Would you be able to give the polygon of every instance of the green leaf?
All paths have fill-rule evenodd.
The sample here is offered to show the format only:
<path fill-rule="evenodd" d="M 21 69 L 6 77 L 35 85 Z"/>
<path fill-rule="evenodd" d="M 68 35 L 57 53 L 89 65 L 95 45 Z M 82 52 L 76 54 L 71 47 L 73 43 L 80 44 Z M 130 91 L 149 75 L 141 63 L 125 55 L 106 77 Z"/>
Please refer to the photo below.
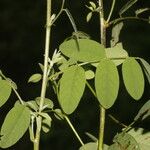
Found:
<path fill-rule="evenodd" d="M 80 147 L 80 149 L 78 150 L 97 150 L 98 144 L 99 143 L 93 142 L 88 142 L 90 143 L 86 143 L 84 146 Z M 103 149 L 104 150 L 108 150 L 108 145 L 104 144 Z"/>
<path fill-rule="evenodd" d="M 111 60 L 107 59 L 103 60 L 102 60 L 97 67 L 96 71 L 95 80 L 95 85 L 97 97 L 100 103 L 103 107 L 107 109 L 111 107 L 114 103 L 117 97 L 119 88 L 119 78 L 117 69 L 115 65 Z"/>
<path fill-rule="evenodd" d="M 107 149 L 109 150 L 135 150 L 133 149 L 138 150 L 140 150 L 139 146 L 135 139 L 130 134 L 122 132 L 122 133 L 117 134 L 114 138 L 113 141 L 114 142 L 116 142 Z"/>
<path fill-rule="evenodd" d="M 31 82 L 35 83 L 40 81 L 42 77 L 42 75 L 38 73 L 34 74 L 29 78 L 28 83 Z"/>
<path fill-rule="evenodd" d="M 135 118 L 134 119 L 134 120 L 138 120 L 140 118 L 143 120 L 149 116 L 150 116 L 150 100 L 148 100 L 142 107 L 139 111 Z"/>
<path fill-rule="evenodd" d="M 31 100 L 31 101 L 26 102 L 26 106 L 31 110 L 37 111 L 39 108 L 35 100 Z"/>
<path fill-rule="evenodd" d="M 86 17 L 86 21 L 89 22 L 90 21 L 92 16 L 92 12 L 89 12 Z"/>
<path fill-rule="evenodd" d="M 128 55 L 127 51 L 124 50 L 122 46 L 122 43 L 119 43 L 115 46 L 110 48 L 106 48 L 105 50 L 107 58 L 110 58 L 115 64 L 117 66 L 121 64 L 125 61 L 126 57 L 128 57 Z"/>
<path fill-rule="evenodd" d="M 117 44 L 119 40 L 119 36 L 121 31 L 123 27 L 123 22 L 118 22 L 120 23 L 115 24 L 113 28 L 112 27 L 112 32 L 111 39 L 112 37 L 111 42 L 111 47 L 113 47 Z"/>
<path fill-rule="evenodd" d="M 144 72 L 148 80 L 148 81 L 150 85 L 150 64 L 146 61 L 144 59 L 140 58 L 141 64 L 142 62 Z"/>
<path fill-rule="evenodd" d="M 94 142 L 90 142 L 81 147 L 80 148 L 79 150 L 97 150 L 97 148 L 98 144 Z"/>
<path fill-rule="evenodd" d="M 144 78 L 142 70 L 138 62 L 133 58 L 129 58 L 131 57 L 127 58 L 124 62 L 122 66 L 122 71 L 124 83 L 126 88 L 128 92 L 135 100 L 139 100 L 142 96 L 144 91 Z"/>
<path fill-rule="evenodd" d="M 120 9 L 119 14 L 120 16 L 125 12 L 134 4 L 139 0 L 130 0 Z"/>
<path fill-rule="evenodd" d="M 128 132 L 128 134 L 129 134 L 133 137 L 134 137 L 138 144 L 140 148 L 140 150 L 149 150 L 150 148 L 150 131 L 145 131 L 144 129 L 140 128 L 136 129 L 138 130 L 133 129 Z"/>
<path fill-rule="evenodd" d="M 30 113 L 29 109 L 25 106 L 24 105 L 20 105 L 18 104 L 10 110 L 5 119 L 1 129 L 1 137 L 2 135 L 0 142 L 0 147 L 3 148 L 7 148 L 15 144 L 24 134 L 27 130 L 29 126 L 30 122 Z"/>
<path fill-rule="evenodd" d="M 63 110 L 66 114 L 70 114 L 75 110 L 79 103 L 84 91 L 86 79 L 85 78 L 85 73 L 82 67 L 78 66 L 71 66 L 65 71 L 61 79 L 60 80 L 59 100 L 59 102 Z"/>
<path fill-rule="evenodd" d="M 0 80 L 0 108 L 4 103 L 5 105 L 5 103 L 8 99 L 11 93 L 11 87 L 8 81 L 4 80 Z"/>
<path fill-rule="evenodd" d="M 62 109 L 55 109 L 54 112 L 54 116 L 59 120 L 63 120 L 64 119 L 64 115 L 61 110 Z"/>
<path fill-rule="evenodd" d="M 44 107 L 43 105 L 44 109 L 46 109 L 44 108 L 51 109 L 55 106 L 54 105 L 53 101 L 48 98 L 45 98 L 44 101 Z M 40 103 L 41 97 L 38 97 L 35 99 L 37 104 L 40 105 Z"/>
<path fill-rule="evenodd" d="M 72 40 L 65 41 L 61 44 L 59 48 L 63 54 L 67 56 L 68 57 L 76 59 L 78 61 L 84 62 L 93 61 L 98 61 L 107 56 L 105 56 L 105 51 L 103 46 L 99 43 L 93 40 L 87 39 L 70 39 Z"/>
<path fill-rule="evenodd" d="M 150 8 L 142 8 L 135 11 L 136 16 L 140 15 L 141 14 L 146 11 L 150 10 Z"/>
<path fill-rule="evenodd" d="M 86 79 L 89 80 L 94 78 L 95 76 L 94 72 L 91 70 L 86 70 L 85 73 Z"/>
<path fill-rule="evenodd" d="M 51 118 L 47 113 L 41 113 L 39 114 L 43 117 L 42 124 L 42 130 L 46 133 L 48 133 L 50 131 L 52 119 Z"/>

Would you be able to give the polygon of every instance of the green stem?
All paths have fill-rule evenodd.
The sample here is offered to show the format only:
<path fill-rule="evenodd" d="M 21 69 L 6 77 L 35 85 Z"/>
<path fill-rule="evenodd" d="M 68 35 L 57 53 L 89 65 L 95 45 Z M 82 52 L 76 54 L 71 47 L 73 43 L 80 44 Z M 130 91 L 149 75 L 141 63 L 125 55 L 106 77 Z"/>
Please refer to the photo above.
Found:
<path fill-rule="evenodd" d="M 84 146 L 84 144 L 79 135 L 73 126 L 71 122 L 67 116 L 66 115 L 64 116 L 67 122 L 72 130 L 79 141 L 82 146 Z"/>
<path fill-rule="evenodd" d="M 113 0 L 110 12 L 106 22 L 108 23 L 111 17 L 112 13 L 113 12 L 116 0 Z"/>
<path fill-rule="evenodd" d="M 46 26 L 46 34 L 45 45 L 44 60 L 44 65 L 43 78 L 42 83 L 41 94 L 41 98 L 39 106 L 39 112 L 40 114 L 43 108 L 44 102 L 46 91 L 47 84 L 48 78 L 47 73 L 48 69 L 48 65 L 49 51 L 50 41 L 51 25 L 51 0 L 47 0 L 47 11 Z M 34 144 L 34 150 L 39 150 L 40 136 L 42 122 L 42 118 L 39 114 L 38 118 L 38 122 L 36 130 Z"/>
<path fill-rule="evenodd" d="M 98 146 L 97 150 L 103 150 L 104 133 L 105 121 L 105 108 L 102 108 L 104 107 L 100 105 L 100 116 L 99 121 L 100 119 L 99 126 L 99 135 L 98 142 Z M 106 47 L 106 29 L 104 17 L 103 2 L 103 0 L 99 0 L 99 5 L 100 11 L 99 9 L 99 14 L 100 20 L 99 18 L 100 22 L 100 31 L 101 35 L 100 38 L 101 44 L 105 45 L 103 46 Z"/>

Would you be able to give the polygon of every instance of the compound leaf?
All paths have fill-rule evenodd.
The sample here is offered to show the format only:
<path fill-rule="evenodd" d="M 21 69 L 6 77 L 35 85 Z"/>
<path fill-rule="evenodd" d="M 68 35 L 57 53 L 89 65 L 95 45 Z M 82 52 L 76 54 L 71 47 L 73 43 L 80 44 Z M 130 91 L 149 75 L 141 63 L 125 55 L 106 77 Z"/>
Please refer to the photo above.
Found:
<path fill-rule="evenodd" d="M 107 109 L 111 107 L 114 103 L 117 97 L 119 88 L 119 78 L 117 69 L 115 65 L 111 60 L 107 59 L 103 60 L 102 60 L 97 67 L 96 71 L 95 80 L 95 85 L 97 96 L 98 99 L 100 103 L 103 107 Z"/>
<path fill-rule="evenodd" d="M 85 85 L 85 81 L 86 81 L 85 77 L 85 73 L 82 67 L 76 66 L 71 66 L 65 71 L 60 81 L 59 99 L 59 102 L 63 110 L 66 114 L 70 114 L 75 110 L 78 105 L 84 91 Z"/>
<path fill-rule="evenodd" d="M 0 147 L 3 148 L 7 148 L 15 144 L 24 134 L 28 128 L 30 123 L 30 112 L 28 108 L 25 105 L 17 104 L 10 110 L 5 119 L 1 129 L 1 134 Z"/>

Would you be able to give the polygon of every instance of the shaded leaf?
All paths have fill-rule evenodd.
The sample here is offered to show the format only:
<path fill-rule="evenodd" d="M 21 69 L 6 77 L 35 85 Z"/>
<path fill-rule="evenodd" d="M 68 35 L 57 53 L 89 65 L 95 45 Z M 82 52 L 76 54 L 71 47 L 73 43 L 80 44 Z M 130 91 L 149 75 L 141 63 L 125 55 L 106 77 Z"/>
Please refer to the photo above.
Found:
<path fill-rule="evenodd" d="M 52 119 L 51 118 L 47 113 L 41 113 L 39 114 L 43 117 L 42 122 L 42 130 L 46 133 L 48 133 L 50 131 Z"/>
<path fill-rule="evenodd" d="M 122 43 L 119 43 L 115 46 L 110 48 L 106 48 L 105 50 L 106 54 L 106 57 L 111 59 L 115 64 L 117 66 L 121 64 L 125 61 L 126 57 L 128 57 L 128 55 L 127 51 L 124 50 L 122 46 Z"/>
<path fill-rule="evenodd" d="M 128 58 L 123 62 L 122 69 L 123 78 L 125 86 L 128 92 L 135 100 L 139 100 L 142 96 L 144 91 L 144 78 L 142 70 L 138 62 L 133 58 L 129 58 L 131 57 Z"/>
<path fill-rule="evenodd" d="M 91 61 L 98 61 L 105 57 L 105 51 L 103 46 L 99 43 L 95 41 L 88 39 L 81 39 L 75 40 L 77 39 L 70 39 L 72 40 L 65 41 L 61 44 L 59 48 L 63 54 L 67 56 L 68 57 L 76 59 L 78 61 L 84 62 Z"/>
<path fill-rule="evenodd" d="M 120 16 L 125 12 L 134 4 L 139 0 L 130 0 L 120 9 L 119 14 Z"/>
<path fill-rule="evenodd" d="M 2 136 L 0 142 L 0 147 L 3 148 L 7 148 L 15 144 L 24 134 L 27 130 L 29 126 L 30 122 L 30 113 L 29 109 L 25 106 L 24 105 L 20 105 L 18 104 L 10 110 L 5 119 L 1 129 L 1 134 Z"/>
<path fill-rule="evenodd" d="M 38 73 L 34 74 L 29 78 L 28 83 L 31 82 L 35 83 L 40 81 L 42 77 L 42 75 Z"/>
<path fill-rule="evenodd" d="M 8 81 L 4 80 L 0 80 L 0 108 L 4 103 L 5 105 L 5 103 L 8 99 L 11 93 L 11 86 L 10 86 Z"/>
<path fill-rule="evenodd" d="M 142 8 L 135 11 L 136 16 L 137 16 L 146 11 L 150 10 L 150 8 Z"/>
<path fill-rule="evenodd" d="M 64 119 L 64 115 L 61 110 L 62 109 L 55 109 L 54 112 L 55 117 L 59 120 L 63 120 Z"/>
<path fill-rule="evenodd" d="M 142 62 L 144 72 L 148 80 L 148 81 L 150 85 L 150 64 L 146 61 L 144 59 L 140 58 L 141 64 Z"/>
<path fill-rule="evenodd" d="M 119 41 L 119 36 L 123 26 L 124 25 L 123 22 L 118 22 L 120 23 L 115 24 L 113 28 L 112 27 L 112 32 L 111 39 L 112 37 L 111 42 L 111 47 L 114 47 Z"/>
<path fill-rule="evenodd" d="M 136 130 L 133 129 L 128 132 L 128 134 L 129 134 L 133 137 L 134 137 L 138 144 L 140 148 L 140 150 L 149 150 L 150 148 L 150 131 L 144 131 L 144 129 L 143 128 L 139 128 Z"/>
<path fill-rule="evenodd" d="M 122 132 L 122 133 L 117 134 L 114 138 L 113 140 L 114 144 L 113 144 L 107 149 L 110 150 L 135 150 L 133 149 L 138 150 L 140 150 L 139 146 L 135 139 L 130 134 Z"/>
<path fill-rule="evenodd" d="M 139 111 L 135 118 L 134 119 L 134 120 L 138 120 L 140 118 L 143 120 L 149 116 L 150 116 L 150 100 L 148 100 L 142 107 Z"/>
<path fill-rule="evenodd" d="M 117 97 L 119 88 L 119 78 L 117 69 L 115 65 L 111 60 L 107 59 L 105 59 L 100 62 L 96 70 L 95 81 L 95 85 L 97 97 L 100 103 L 103 107 L 107 109 L 111 107 L 114 103 Z"/>
<path fill-rule="evenodd" d="M 85 73 L 82 67 L 76 66 L 71 66 L 65 71 L 61 79 L 60 80 L 59 100 L 59 102 L 63 110 L 66 114 L 70 114 L 75 110 L 79 103 L 81 98 L 84 91 L 86 79 L 85 81 Z"/>

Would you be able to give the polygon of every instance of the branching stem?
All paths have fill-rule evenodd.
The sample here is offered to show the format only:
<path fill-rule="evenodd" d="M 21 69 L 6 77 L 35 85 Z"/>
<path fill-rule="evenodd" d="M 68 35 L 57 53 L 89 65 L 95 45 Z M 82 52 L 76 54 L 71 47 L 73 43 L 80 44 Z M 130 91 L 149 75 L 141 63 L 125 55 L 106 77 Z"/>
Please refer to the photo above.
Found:
<path fill-rule="evenodd" d="M 48 68 L 48 63 L 49 53 L 50 41 L 51 25 L 52 25 L 51 22 L 51 0 L 47 0 L 47 11 L 46 26 L 46 34 L 45 45 L 44 60 L 44 64 L 43 77 L 42 84 L 41 93 L 41 97 L 39 107 L 39 112 L 40 114 L 43 108 L 44 102 L 46 91 L 47 84 L 48 78 L 47 74 Z M 42 121 L 42 117 L 39 115 L 37 119 L 38 119 L 38 122 L 36 130 L 34 142 L 34 150 L 39 150 L 40 136 Z"/>

